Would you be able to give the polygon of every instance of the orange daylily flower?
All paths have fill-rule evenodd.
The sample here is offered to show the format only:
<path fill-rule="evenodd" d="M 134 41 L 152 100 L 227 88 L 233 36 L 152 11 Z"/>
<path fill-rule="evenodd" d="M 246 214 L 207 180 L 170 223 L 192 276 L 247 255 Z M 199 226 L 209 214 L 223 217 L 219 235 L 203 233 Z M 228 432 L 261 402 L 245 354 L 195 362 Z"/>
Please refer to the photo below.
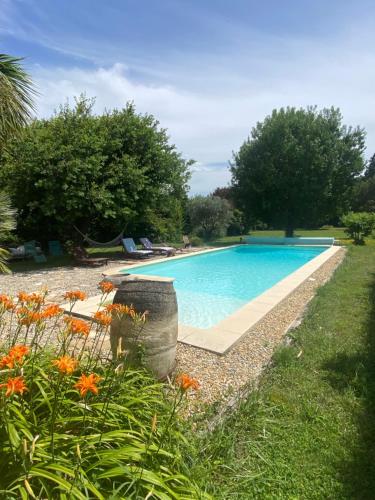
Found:
<path fill-rule="evenodd" d="M 61 357 L 52 361 L 52 364 L 56 366 L 61 373 L 66 374 L 68 375 L 73 373 L 77 366 L 78 365 L 78 361 L 73 358 L 69 356 L 65 355 L 66 356 L 61 356 Z"/>
<path fill-rule="evenodd" d="M 107 314 L 106 313 L 102 311 L 98 311 L 93 316 L 95 321 L 104 326 L 108 326 L 111 324 L 112 320 L 112 319 L 111 315 Z"/>
<path fill-rule="evenodd" d="M 0 368 L 6 368 L 13 369 L 15 365 L 15 359 L 12 357 L 8 355 L 4 356 L 0 359 Z"/>
<path fill-rule="evenodd" d="M 9 296 L 5 294 L 0 294 L 0 303 L 5 302 L 7 302 L 11 300 L 10 296 Z"/>
<path fill-rule="evenodd" d="M 133 306 L 129 306 L 124 304 L 120 304 L 114 303 L 116 304 L 109 304 L 105 307 L 106 311 L 112 313 L 112 314 L 123 315 L 130 315 L 134 313 L 135 313 Z"/>
<path fill-rule="evenodd" d="M 0 297 L 0 311 L 1 309 L 6 310 L 13 310 L 17 307 L 15 305 L 10 297 L 4 294 L 1 294 Z"/>
<path fill-rule="evenodd" d="M 32 311 L 26 308 L 27 307 L 22 307 L 16 310 L 19 317 L 18 322 L 23 325 L 30 326 L 31 326 L 31 324 L 40 322 L 43 318 L 43 317 L 42 313 L 36 311 Z"/>
<path fill-rule="evenodd" d="M 186 391 L 190 389 L 197 390 L 199 389 L 199 383 L 197 379 L 193 378 L 186 374 L 180 374 L 180 375 L 176 377 L 176 383 L 180 388 L 182 391 Z"/>
<path fill-rule="evenodd" d="M 22 365 L 24 356 L 29 353 L 29 347 L 24 345 L 15 345 L 10 349 L 9 353 L 0 360 L 0 368 L 5 368 L 13 369 L 17 363 Z"/>
<path fill-rule="evenodd" d="M 12 347 L 9 352 L 9 355 L 18 361 L 21 361 L 25 355 L 26 356 L 29 353 L 30 349 L 28 346 L 24 345 L 16 345 Z"/>
<path fill-rule="evenodd" d="M 66 299 L 72 302 L 78 301 L 79 300 L 83 301 L 87 298 L 87 294 L 85 292 L 77 290 L 71 290 L 73 291 L 69 291 L 65 292 L 64 297 Z"/>
<path fill-rule="evenodd" d="M 114 290 L 114 285 L 110 282 L 103 280 L 98 285 L 99 289 L 101 290 L 103 294 L 108 294 Z"/>
<path fill-rule="evenodd" d="M 105 307 L 105 310 L 113 315 L 120 317 L 126 316 L 130 317 L 134 321 L 146 322 L 147 311 L 141 314 L 136 312 L 133 305 L 127 306 L 129 305 L 114 303 L 116 304 L 110 304 Z"/>
<path fill-rule="evenodd" d="M 35 304 L 39 305 L 43 303 L 45 299 L 45 295 L 34 293 L 28 294 L 22 291 L 21 290 L 18 294 L 18 299 L 20 303 Z"/>
<path fill-rule="evenodd" d="M 51 304 L 47 306 L 46 306 L 44 310 L 42 312 L 43 317 L 47 319 L 47 318 L 51 318 L 59 315 L 63 313 L 64 312 L 62 308 L 60 308 L 58 304 Z"/>
<path fill-rule="evenodd" d="M 81 334 L 86 336 L 89 335 L 90 329 L 90 325 L 86 322 L 82 320 L 69 317 L 65 317 L 64 320 L 67 324 L 68 332 L 68 334 Z"/>
<path fill-rule="evenodd" d="M 102 378 L 94 373 L 89 375 L 82 374 L 78 381 L 74 386 L 80 393 L 82 397 L 86 395 L 89 391 L 90 392 L 96 395 L 98 394 L 98 388 L 96 385 Z"/>
<path fill-rule="evenodd" d="M 24 379 L 21 375 L 17 377 L 9 378 L 8 379 L 6 383 L 0 384 L 0 388 L 6 387 L 6 391 L 5 396 L 8 397 L 14 394 L 19 394 L 23 395 L 24 392 L 28 390 L 25 384 Z"/>

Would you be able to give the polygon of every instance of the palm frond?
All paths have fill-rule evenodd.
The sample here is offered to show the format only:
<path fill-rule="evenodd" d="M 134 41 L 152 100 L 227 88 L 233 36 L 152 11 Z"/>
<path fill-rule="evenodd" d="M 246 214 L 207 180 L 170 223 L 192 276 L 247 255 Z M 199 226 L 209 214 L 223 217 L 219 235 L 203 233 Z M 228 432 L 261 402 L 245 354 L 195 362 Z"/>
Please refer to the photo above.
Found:
<path fill-rule="evenodd" d="M 5 192 L 0 192 L 0 239 L 6 235 L 9 231 L 15 230 L 16 222 L 16 210 L 11 207 L 9 196 Z M 10 254 L 4 249 L 0 248 L 0 273 L 10 272 L 6 264 L 6 261 Z"/>
<path fill-rule="evenodd" d="M 6 264 L 7 260 L 9 256 L 9 252 L 7 250 L 0 248 L 0 273 L 9 273 L 11 272 L 9 268 Z"/>
<path fill-rule="evenodd" d="M 0 54 L 0 141 L 5 142 L 11 135 L 15 133 L 28 123 L 31 118 L 34 109 L 33 96 L 37 93 L 31 79 L 20 63 L 21 58 L 17 58 L 4 54 Z"/>

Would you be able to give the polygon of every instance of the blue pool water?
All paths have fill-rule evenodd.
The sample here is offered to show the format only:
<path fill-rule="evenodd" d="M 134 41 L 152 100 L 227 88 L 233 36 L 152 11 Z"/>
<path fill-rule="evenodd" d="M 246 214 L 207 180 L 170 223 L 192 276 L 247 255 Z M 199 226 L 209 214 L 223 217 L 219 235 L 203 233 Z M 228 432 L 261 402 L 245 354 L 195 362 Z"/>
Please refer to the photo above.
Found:
<path fill-rule="evenodd" d="M 174 285 L 176 290 L 179 310 L 179 322 L 188 325 L 200 328 L 209 328 L 225 318 L 300 267 L 324 251 L 326 247 L 304 247 L 253 245 L 249 246 L 243 245 L 213 252 L 142 266 L 137 266 L 131 269 L 131 273 L 175 278 Z"/>

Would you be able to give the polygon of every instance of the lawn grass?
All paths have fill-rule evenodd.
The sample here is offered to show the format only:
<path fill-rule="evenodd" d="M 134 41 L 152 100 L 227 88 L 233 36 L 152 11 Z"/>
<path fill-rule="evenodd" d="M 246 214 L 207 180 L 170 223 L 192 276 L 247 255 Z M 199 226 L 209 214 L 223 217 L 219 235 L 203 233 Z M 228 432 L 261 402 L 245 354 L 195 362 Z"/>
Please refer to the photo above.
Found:
<path fill-rule="evenodd" d="M 295 344 L 289 347 L 282 347 L 275 353 L 273 365 L 263 375 L 259 388 L 253 392 L 234 414 L 226 420 L 213 433 L 197 440 L 197 449 L 202 450 L 197 462 L 195 473 L 217 499 L 248 498 L 339 499 L 343 498 L 366 499 L 374 498 L 375 493 L 375 247 L 352 247 L 348 249 L 347 257 L 330 282 L 321 288 L 312 302 L 305 320 L 293 333 Z"/>

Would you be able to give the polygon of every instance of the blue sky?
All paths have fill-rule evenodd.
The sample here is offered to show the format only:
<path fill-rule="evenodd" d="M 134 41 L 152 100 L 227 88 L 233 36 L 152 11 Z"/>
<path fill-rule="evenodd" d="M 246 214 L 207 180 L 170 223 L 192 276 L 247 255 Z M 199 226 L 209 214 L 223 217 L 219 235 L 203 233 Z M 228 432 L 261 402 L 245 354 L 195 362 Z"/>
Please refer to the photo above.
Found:
<path fill-rule="evenodd" d="M 345 124 L 365 126 L 367 133 L 367 157 L 375 152 L 375 28 L 375 2 L 368 0 L 298 0 L 257 0 L 67 0 L 0 0 L 0 52 L 26 57 L 26 66 L 39 87 L 38 116 L 48 116 L 62 103 L 83 92 L 90 96 L 96 96 L 96 111 L 101 112 L 105 108 L 120 107 L 130 100 L 134 102 L 139 112 L 150 112 L 156 116 L 184 157 L 197 160 L 191 182 L 191 193 L 206 193 L 230 181 L 228 161 L 248 135 L 252 127 L 274 109 L 283 106 L 338 106 L 343 111 Z"/>

